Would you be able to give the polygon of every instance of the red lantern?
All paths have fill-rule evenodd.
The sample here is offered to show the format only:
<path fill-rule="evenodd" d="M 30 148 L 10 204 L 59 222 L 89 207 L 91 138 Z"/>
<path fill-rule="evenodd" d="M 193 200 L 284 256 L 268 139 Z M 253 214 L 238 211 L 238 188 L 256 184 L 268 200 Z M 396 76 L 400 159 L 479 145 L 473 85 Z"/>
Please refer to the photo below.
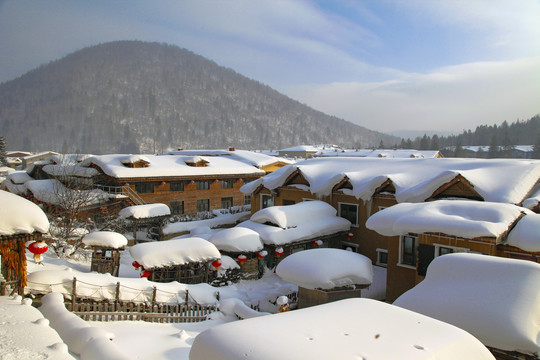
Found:
<path fill-rule="evenodd" d="M 262 259 L 263 258 L 268 254 L 266 250 L 264 250 L 257 253 L 257 255 L 258 259 Z"/>
<path fill-rule="evenodd" d="M 140 277 L 143 278 L 149 278 L 151 274 L 152 273 L 148 270 L 145 270 L 141 272 Z"/>
<path fill-rule="evenodd" d="M 132 264 L 136 269 L 139 269 L 141 266 L 137 261 L 133 261 Z"/>
<path fill-rule="evenodd" d="M 212 265 L 215 269 L 215 271 L 218 271 L 219 267 L 223 264 L 218 260 L 216 260 L 212 262 Z"/>
<path fill-rule="evenodd" d="M 351 241 L 354 236 L 354 234 L 350 232 L 346 234 L 348 240 Z"/>
<path fill-rule="evenodd" d="M 237 259 L 241 265 L 243 265 L 247 259 L 248 258 L 244 255 L 242 254 L 238 256 Z"/>
<path fill-rule="evenodd" d="M 321 246 L 323 244 L 322 240 L 316 240 L 314 241 L 313 242 L 313 246 L 316 247 Z"/>
<path fill-rule="evenodd" d="M 277 248 L 275 251 L 275 253 L 278 258 L 282 255 L 283 255 L 284 251 L 283 248 L 279 247 L 281 248 Z"/>
<path fill-rule="evenodd" d="M 41 254 L 45 253 L 48 249 L 48 247 L 46 243 L 42 241 L 38 241 L 31 243 L 28 248 L 28 249 L 33 255 L 34 260 L 37 264 L 42 262 L 42 258 Z"/>

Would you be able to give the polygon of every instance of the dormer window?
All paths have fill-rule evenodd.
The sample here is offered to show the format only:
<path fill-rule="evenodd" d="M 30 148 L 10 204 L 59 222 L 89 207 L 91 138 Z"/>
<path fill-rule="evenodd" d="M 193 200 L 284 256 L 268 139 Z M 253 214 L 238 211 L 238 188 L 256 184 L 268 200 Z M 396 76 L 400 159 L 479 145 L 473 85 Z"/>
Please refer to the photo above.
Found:
<path fill-rule="evenodd" d="M 209 161 L 203 157 L 199 156 L 193 156 L 195 157 L 190 157 L 185 159 L 184 161 L 186 164 L 186 165 L 194 167 L 206 167 L 209 163 Z"/>
<path fill-rule="evenodd" d="M 146 157 L 138 155 L 133 155 L 131 156 L 127 156 L 121 159 L 120 158 L 120 162 L 126 167 L 131 168 L 145 168 L 149 166 L 150 164 L 149 160 Z"/>

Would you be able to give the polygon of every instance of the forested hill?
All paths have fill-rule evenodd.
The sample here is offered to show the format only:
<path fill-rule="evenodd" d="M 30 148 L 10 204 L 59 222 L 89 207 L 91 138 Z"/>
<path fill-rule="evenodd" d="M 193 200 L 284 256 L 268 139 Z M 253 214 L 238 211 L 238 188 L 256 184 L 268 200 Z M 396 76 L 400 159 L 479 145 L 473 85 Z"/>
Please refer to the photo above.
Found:
<path fill-rule="evenodd" d="M 381 140 L 386 144 L 398 144 L 399 138 L 375 132 L 340 119 L 321 113 L 283 95 L 268 87 L 184 49 L 169 45 L 136 41 L 119 41 L 86 48 L 31 71 L 16 79 L 0 85 L 0 134 L 5 137 L 9 149 L 36 151 L 53 150 L 65 153 L 138 153 L 159 152 L 179 147 L 188 148 L 224 148 L 230 146 L 247 149 L 275 149 L 304 144 L 333 143 L 349 147 L 366 147 L 379 144 Z"/>

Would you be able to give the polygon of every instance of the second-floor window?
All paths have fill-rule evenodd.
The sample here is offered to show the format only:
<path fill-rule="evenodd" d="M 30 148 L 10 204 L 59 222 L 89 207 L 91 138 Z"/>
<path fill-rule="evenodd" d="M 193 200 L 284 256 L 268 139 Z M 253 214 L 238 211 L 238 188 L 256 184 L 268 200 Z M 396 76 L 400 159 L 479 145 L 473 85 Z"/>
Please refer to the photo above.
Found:
<path fill-rule="evenodd" d="M 350 221 L 353 227 L 354 226 L 358 226 L 358 205 L 354 204 L 340 203 L 339 206 L 339 216 L 344 218 Z"/>
<path fill-rule="evenodd" d="M 221 181 L 221 187 L 224 189 L 232 189 L 234 181 L 231 179 L 225 179 Z"/>
<path fill-rule="evenodd" d="M 401 239 L 401 244 L 400 265 L 406 265 L 416 267 L 417 259 L 418 238 L 413 236 L 403 236 Z"/>
<path fill-rule="evenodd" d="M 170 191 L 184 191 L 184 182 L 180 181 L 176 182 L 171 182 L 170 185 Z"/>
<path fill-rule="evenodd" d="M 141 184 L 136 184 L 135 187 L 137 193 L 154 193 L 154 184 L 152 183 L 139 183 Z"/>
<path fill-rule="evenodd" d="M 206 180 L 202 181 L 197 181 L 196 186 L 197 190 L 209 190 L 210 188 L 210 181 Z"/>

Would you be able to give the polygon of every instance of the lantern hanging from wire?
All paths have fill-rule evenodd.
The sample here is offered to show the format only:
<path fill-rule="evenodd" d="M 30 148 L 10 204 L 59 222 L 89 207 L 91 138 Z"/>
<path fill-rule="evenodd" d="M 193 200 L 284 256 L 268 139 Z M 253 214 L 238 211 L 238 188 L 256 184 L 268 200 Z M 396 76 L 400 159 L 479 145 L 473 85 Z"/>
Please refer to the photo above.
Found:
<path fill-rule="evenodd" d="M 346 234 L 346 236 L 349 242 L 350 241 L 351 241 L 354 236 L 354 234 L 350 232 Z"/>
<path fill-rule="evenodd" d="M 238 256 L 237 259 L 239 261 L 240 265 L 242 265 L 246 262 L 247 258 L 246 255 L 241 254 L 241 255 Z"/>
<path fill-rule="evenodd" d="M 265 250 L 263 250 L 257 253 L 257 258 L 260 259 L 261 259 L 268 255 L 268 252 Z"/>
<path fill-rule="evenodd" d="M 133 261 L 132 264 L 132 265 L 135 269 L 139 269 L 141 266 L 137 261 Z"/>
<path fill-rule="evenodd" d="M 36 263 L 41 264 L 42 260 L 42 256 L 40 256 L 48 250 L 48 246 L 45 242 L 41 241 L 35 241 L 29 245 L 28 250 L 33 254 L 33 258 Z"/>
<path fill-rule="evenodd" d="M 313 246 L 316 247 L 318 247 L 322 245 L 323 243 L 323 241 L 321 240 L 314 240 L 313 242 Z"/>
<path fill-rule="evenodd" d="M 149 278 L 151 274 L 151 271 L 147 270 L 145 270 L 141 272 L 140 275 L 141 278 Z"/>
<path fill-rule="evenodd" d="M 218 271 L 220 266 L 223 264 L 218 260 L 216 260 L 212 262 L 212 266 L 214 267 L 215 271 Z"/>
<path fill-rule="evenodd" d="M 278 258 L 283 255 L 284 251 L 283 248 L 279 247 L 281 248 L 277 248 L 275 251 L 275 253 Z"/>

